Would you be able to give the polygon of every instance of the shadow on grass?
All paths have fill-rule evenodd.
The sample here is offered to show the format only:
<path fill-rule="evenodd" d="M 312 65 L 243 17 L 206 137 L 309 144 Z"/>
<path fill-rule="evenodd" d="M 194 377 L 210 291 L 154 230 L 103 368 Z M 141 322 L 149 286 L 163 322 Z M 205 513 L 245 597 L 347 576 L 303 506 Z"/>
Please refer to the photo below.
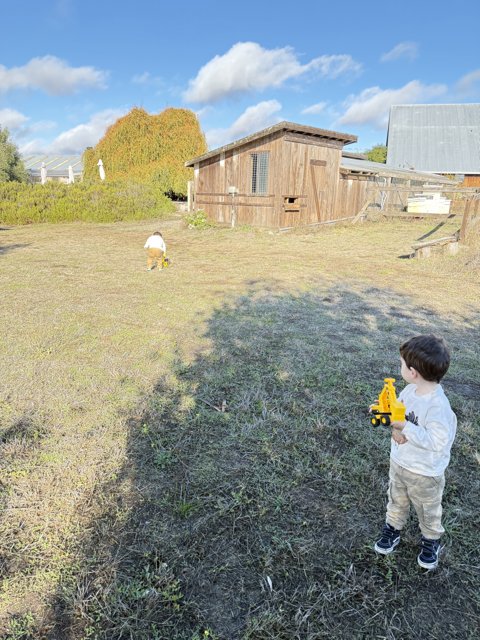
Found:
<path fill-rule="evenodd" d="M 30 243 L 24 243 L 22 244 L 0 245 L 0 256 L 5 255 L 13 251 L 20 249 L 22 249 L 30 245 Z"/>
<path fill-rule="evenodd" d="M 128 461 L 115 480 L 99 488 L 94 498 L 101 514 L 91 524 L 70 577 L 66 577 L 53 608 L 49 638 L 148 639 L 279 640 L 333 638 L 473 638 L 477 632 L 480 580 L 476 571 L 478 522 L 473 508 L 478 491 L 478 464 L 473 455 L 478 429 L 478 332 L 474 318 L 457 327 L 389 291 L 369 289 L 359 293 L 336 288 L 324 295 L 303 294 L 296 296 L 252 293 L 214 312 L 206 330 L 212 348 L 188 364 L 179 352 L 175 368 L 159 381 L 151 397 L 129 420 Z M 460 418 L 460 430 L 447 480 L 445 519 L 447 552 L 437 573 L 424 575 L 417 566 L 418 536 L 416 521 L 411 522 L 394 557 L 377 558 L 370 547 L 383 522 L 389 459 L 388 431 L 370 428 L 366 408 L 380 390 L 385 376 L 398 373 L 398 346 L 406 337 L 430 330 L 444 335 L 451 344 L 455 361 L 444 385 Z"/>

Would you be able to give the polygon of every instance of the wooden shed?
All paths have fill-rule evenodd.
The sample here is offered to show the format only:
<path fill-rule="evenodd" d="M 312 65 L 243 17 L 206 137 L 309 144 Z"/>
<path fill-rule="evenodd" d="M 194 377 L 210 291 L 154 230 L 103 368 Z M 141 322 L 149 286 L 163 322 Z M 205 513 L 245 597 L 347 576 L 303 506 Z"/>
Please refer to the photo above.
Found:
<path fill-rule="evenodd" d="M 188 161 L 185 166 L 194 167 L 193 210 L 204 210 L 211 220 L 233 226 L 243 224 L 265 227 L 286 228 L 334 221 L 342 218 L 344 211 L 336 206 L 343 146 L 357 141 L 357 136 L 296 124 L 285 121 Z"/>

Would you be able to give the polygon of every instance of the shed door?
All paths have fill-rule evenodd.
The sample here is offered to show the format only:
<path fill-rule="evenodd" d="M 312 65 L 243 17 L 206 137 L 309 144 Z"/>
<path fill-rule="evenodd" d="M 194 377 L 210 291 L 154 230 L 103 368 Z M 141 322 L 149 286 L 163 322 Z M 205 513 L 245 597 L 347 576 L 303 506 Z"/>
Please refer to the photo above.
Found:
<path fill-rule="evenodd" d="M 313 205 L 315 212 L 317 221 L 321 222 L 325 216 L 325 201 L 326 179 L 326 162 L 322 160 L 310 160 L 311 192 L 313 196 Z"/>

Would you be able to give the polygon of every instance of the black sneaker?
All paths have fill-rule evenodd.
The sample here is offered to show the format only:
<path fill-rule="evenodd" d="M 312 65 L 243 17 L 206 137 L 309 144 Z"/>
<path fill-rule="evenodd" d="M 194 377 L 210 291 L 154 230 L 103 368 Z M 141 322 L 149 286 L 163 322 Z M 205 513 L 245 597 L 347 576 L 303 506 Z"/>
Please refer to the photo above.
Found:
<path fill-rule="evenodd" d="M 422 535 L 421 542 L 421 551 L 417 558 L 417 561 L 420 567 L 429 570 L 435 569 L 438 564 L 439 555 L 442 548 L 438 539 L 434 540 L 428 539 Z"/>
<path fill-rule="evenodd" d="M 397 530 L 387 523 L 383 526 L 382 535 L 377 541 L 374 546 L 374 550 L 378 553 L 385 555 L 392 553 L 396 547 L 400 542 L 400 530 Z"/>

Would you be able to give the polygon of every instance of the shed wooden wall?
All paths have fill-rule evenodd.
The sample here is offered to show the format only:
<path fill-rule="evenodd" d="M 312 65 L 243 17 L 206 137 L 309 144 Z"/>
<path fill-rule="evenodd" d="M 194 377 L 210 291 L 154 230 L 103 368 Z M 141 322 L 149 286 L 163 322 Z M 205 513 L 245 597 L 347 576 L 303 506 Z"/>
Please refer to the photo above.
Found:
<path fill-rule="evenodd" d="M 226 151 L 223 167 L 219 156 L 202 161 L 195 174 L 195 208 L 204 210 L 210 218 L 220 223 L 231 224 L 234 207 L 236 214 L 236 223 L 257 226 L 282 228 L 312 224 L 336 219 L 335 205 L 342 146 L 342 142 L 311 138 L 297 134 L 280 131 L 259 140 L 255 140 L 239 149 Z M 269 151 L 268 190 L 266 195 L 251 194 L 252 165 L 251 152 Z M 233 198 L 228 192 L 230 185 L 238 188 L 238 194 Z"/>
<path fill-rule="evenodd" d="M 353 217 L 358 213 L 366 201 L 367 195 L 367 189 L 371 188 L 373 184 L 371 180 L 366 176 L 342 173 L 340 175 L 337 195 L 336 210 L 336 220 Z"/>
<path fill-rule="evenodd" d="M 274 226 L 274 214 L 275 198 L 273 188 L 273 179 L 274 167 L 278 157 L 281 153 L 281 141 L 278 135 L 273 134 L 259 141 L 254 141 L 238 150 L 234 149 L 226 152 L 222 167 L 219 155 L 201 162 L 198 173 L 195 177 L 195 208 L 205 210 L 208 217 L 219 223 L 231 224 L 233 207 L 235 207 L 237 224 L 246 224 L 265 227 Z M 270 151 L 270 157 L 268 179 L 268 193 L 264 195 L 251 194 L 251 152 Z M 233 199 L 228 191 L 231 186 L 237 187 L 238 193 Z"/>

